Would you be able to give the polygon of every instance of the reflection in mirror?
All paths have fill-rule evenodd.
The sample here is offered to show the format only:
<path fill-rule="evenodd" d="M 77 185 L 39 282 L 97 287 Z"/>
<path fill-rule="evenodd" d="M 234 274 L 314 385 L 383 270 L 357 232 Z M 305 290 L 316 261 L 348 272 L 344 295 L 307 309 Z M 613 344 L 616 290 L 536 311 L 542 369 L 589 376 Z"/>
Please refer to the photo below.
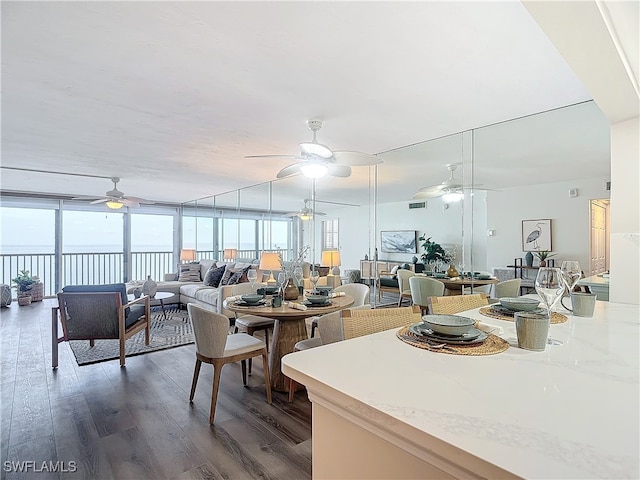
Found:
<path fill-rule="evenodd" d="M 474 170 L 477 183 L 490 190 L 473 195 L 474 234 L 473 239 L 473 258 L 476 269 L 489 270 L 513 265 L 515 259 L 523 259 L 527 250 L 535 249 L 534 245 L 523 245 L 522 221 L 534 219 L 551 219 L 551 247 L 557 266 L 564 260 L 578 260 L 587 276 L 593 267 L 589 264 L 592 256 L 603 258 L 602 271 L 608 268 L 607 238 L 609 193 L 605 186 L 610 179 L 610 131 L 609 122 L 594 102 L 591 101 L 477 129 L 474 133 Z M 607 207 L 601 227 L 592 232 L 590 206 L 592 199 L 605 199 Z M 589 252 L 592 234 L 599 235 L 604 241 L 592 243 L 603 247 L 601 252 Z"/>

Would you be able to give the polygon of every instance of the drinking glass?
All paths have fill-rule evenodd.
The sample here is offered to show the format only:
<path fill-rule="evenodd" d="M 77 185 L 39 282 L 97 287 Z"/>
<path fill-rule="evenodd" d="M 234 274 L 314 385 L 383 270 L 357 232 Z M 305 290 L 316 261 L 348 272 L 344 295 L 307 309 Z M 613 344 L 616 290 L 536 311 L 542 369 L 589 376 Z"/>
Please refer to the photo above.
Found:
<path fill-rule="evenodd" d="M 561 266 L 562 278 L 568 292 L 567 295 L 570 296 L 573 289 L 581 277 L 582 272 L 578 261 L 563 261 Z"/>
<path fill-rule="evenodd" d="M 257 271 L 254 269 L 249 269 L 247 272 L 247 278 L 251 285 L 251 293 L 254 293 L 254 288 L 257 278 Z"/>
<path fill-rule="evenodd" d="M 313 270 L 310 272 L 310 276 L 309 279 L 313 286 L 313 288 L 312 292 L 315 293 L 316 289 L 316 285 L 319 280 L 319 273 L 317 270 Z"/>
<path fill-rule="evenodd" d="M 555 305 L 562 296 L 564 292 L 565 285 L 562 273 L 559 268 L 551 267 L 540 267 L 535 282 L 535 289 L 547 309 L 549 320 L 551 320 L 552 310 Z M 551 345 L 558 345 L 563 343 L 559 340 L 555 340 L 549 337 L 547 343 Z"/>

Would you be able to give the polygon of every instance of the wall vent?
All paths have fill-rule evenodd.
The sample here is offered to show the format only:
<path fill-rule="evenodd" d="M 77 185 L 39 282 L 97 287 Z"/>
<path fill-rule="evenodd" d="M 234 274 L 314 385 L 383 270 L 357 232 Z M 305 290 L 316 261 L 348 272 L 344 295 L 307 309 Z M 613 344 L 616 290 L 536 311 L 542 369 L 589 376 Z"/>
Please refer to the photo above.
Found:
<path fill-rule="evenodd" d="M 605 184 L 605 191 L 609 192 L 610 190 L 611 192 L 611 181 L 606 181 Z"/>
<path fill-rule="evenodd" d="M 409 209 L 426 208 L 426 202 L 415 202 L 413 203 L 409 203 Z"/>

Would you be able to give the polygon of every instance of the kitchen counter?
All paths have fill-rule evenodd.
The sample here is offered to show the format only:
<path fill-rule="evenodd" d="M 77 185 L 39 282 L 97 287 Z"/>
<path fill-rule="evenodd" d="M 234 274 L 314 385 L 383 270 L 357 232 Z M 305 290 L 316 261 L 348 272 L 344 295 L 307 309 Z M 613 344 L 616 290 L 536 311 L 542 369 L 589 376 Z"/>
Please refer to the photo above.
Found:
<path fill-rule="evenodd" d="M 596 275 L 588 277 L 579 280 L 577 285 L 585 285 L 589 287 L 592 293 L 596 293 L 597 300 L 609 301 L 609 277 L 604 277 L 600 275 Z"/>
<path fill-rule="evenodd" d="M 396 329 L 287 355 L 283 360 L 283 373 L 306 386 L 313 405 L 313 478 L 633 478 L 640 478 L 640 392 L 639 387 L 640 307 L 598 301 L 594 318 L 568 317 L 567 323 L 551 325 L 550 336 L 563 341 L 563 345 L 548 345 L 543 353 L 517 349 L 514 323 L 485 317 L 475 310 L 463 314 L 502 327 L 511 347 L 501 354 L 477 357 L 452 355 L 415 348 L 395 338 Z"/>

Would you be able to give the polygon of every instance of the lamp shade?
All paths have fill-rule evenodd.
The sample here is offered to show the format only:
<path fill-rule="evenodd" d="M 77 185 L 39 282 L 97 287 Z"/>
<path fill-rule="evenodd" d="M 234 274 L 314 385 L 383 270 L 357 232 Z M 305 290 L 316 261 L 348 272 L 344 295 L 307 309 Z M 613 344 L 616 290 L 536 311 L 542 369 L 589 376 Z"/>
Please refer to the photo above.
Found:
<path fill-rule="evenodd" d="M 276 253 L 262 252 L 260 260 L 259 269 L 264 270 L 279 270 L 281 267 L 279 257 L 280 256 Z"/>
<path fill-rule="evenodd" d="M 321 265 L 330 267 L 339 266 L 341 265 L 341 261 L 340 254 L 338 250 L 326 250 L 322 252 Z"/>
<path fill-rule="evenodd" d="M 182 249 L 180 253 L 180 260 L 183 261 L 194 261 L 196 258 L 196 250 L 194 249 Z"/>
<path fill-rule="evenodd" d="M 227 260 L 234 260 L 237 256 L 237 249 L 231 248 L 227 249 L 224 249 L 223 254 L 224 259 Z"/>

